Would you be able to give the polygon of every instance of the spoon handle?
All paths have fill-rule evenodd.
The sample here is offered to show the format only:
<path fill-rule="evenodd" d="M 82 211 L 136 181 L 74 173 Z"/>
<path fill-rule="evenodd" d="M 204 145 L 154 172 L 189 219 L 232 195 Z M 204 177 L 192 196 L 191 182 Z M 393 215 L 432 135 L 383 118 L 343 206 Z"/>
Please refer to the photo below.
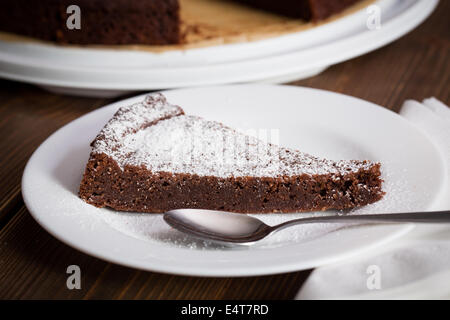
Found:
<path fill-rule="evenodd" d="M 302 218 L 289 221 L 283 223 L 272 227 L 272 231 L 283 229 L 294 225 L 312 223 L 341 223 L 354 222 L 377 223 L 407 223 L 411 222 L 418 223 L 450 223 L 450 210 L 445 211 L 423 212 L 406 213 L 386 214 L 358 215 L 350 215 L 328 216 L 306 218 Z"/>

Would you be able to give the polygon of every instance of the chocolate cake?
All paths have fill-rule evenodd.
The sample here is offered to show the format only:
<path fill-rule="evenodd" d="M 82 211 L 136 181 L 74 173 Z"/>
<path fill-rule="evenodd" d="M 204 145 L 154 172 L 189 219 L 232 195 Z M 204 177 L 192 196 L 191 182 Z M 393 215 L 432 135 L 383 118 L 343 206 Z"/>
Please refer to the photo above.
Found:
<path fill-rule="evenodd" d="M 332 15 L 340 12 L 361 0 L 275 0 L 234 0 L 260 9 L 266 10 L 294 18 L 300 18 L 309 21 L 317 21 L 325 19 Z"/>
<path fill-rule="evenodd" d="M 180 0 L 42 0 L 38 1 L 22 0 L 1 0 L 0 5 L 0 31 L 63 44 L 98 45 L 155 45 L 182 44 L 185 32 L 181 29 L 182 22 L 180 16 Z M 251 6 L 295 18 L 299 18 L 309 21 L 316 21 L 321 20 L 341 11 L 359 0 L 232 0 Z M 79 7 L 81 12 L 80 29 L 74 29 L 70 30 L 67 26 L 67 21 L 72 13 L 67 13 L 67 8 L 73 4 Z M 199 26 L 188 26 L 193 30 Z M 185 5 L 190 0 L 184 0 Z"/>
<path fill-rule="evenodd" d="M 37 1 L 22 0 L 1 0 L 0 5 L 0 30 L 21 35 L 59 43 L 78 44 L 99 44 L 106 45 L 129 44 L 139 44 L 160 45 L 177 43 L 181 42 L 180 29 L 179 6 L 178 0 L 44 0 Z M 69 15 L 66 9 L 71 5 L 77 5 L 81 12 L 81 29 L 69 30 L 66 24 Z"/>
<path fill-rule="evenodd" d="M 162 94 L 151 94 L 142 102 L 120 108 L 91 144 L 92 149 L 80 187 L 79 195 L 86 202 L 98 207 L 109 207 L 117 210 L 140 212 L 162 212 L 179 208 L 196 208 L 222 210 L 245 213 L 295 212 L 334 209 L 348 209 L 372 203 L 381 199 L 383 195 L 380 173 L 380 164 L 367 161 L 350 160 L 334 161 L 318 158 L 296 150 L 280 147 L 246 135 L 215 121 L 209 121 L 193 115 L 186 115 L 180 107 L 170 104 Z"/>

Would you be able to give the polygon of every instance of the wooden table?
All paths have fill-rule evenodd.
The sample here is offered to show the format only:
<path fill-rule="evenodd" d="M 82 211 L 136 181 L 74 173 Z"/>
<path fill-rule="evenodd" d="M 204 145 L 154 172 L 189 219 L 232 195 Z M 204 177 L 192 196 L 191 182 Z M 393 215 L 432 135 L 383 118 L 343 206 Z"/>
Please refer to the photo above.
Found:
<path fill-rule="evenodd" d="M 175 276 L 136 270 L 112 264 L 81 253 L 65 245 L 52 237 L 35 222 L 26 209 L 21 196 L 20 183 L 24 167 L 31 154 L 52 132 L 72 120 L 94 109 L 114 101 L 114 99 L 102 99 L 62 96 L 49 93 L 30 85 L 0 80 L 0 299 L 153 299 L 292 299 L 310 273 L 306 271 L 270 276 L 239 278 L 207 278 Z M 450 26 L 448 16 L 450 12 L 450 1 L 442 1 L 430 19 L 411 33 L 393 44 L 359 58 L 334 66 L 317 77 L 292 83 L 296 85 L 325 89 L 358 97 L 397 111 L 404 100 L 410 98 L 420 100 L 434 95 L 449 105 L 450 47 Z M 82 272 L 82 289 L 69 291 L 66 286 L 66 267 L 72 264 L 80 265 Z"/>

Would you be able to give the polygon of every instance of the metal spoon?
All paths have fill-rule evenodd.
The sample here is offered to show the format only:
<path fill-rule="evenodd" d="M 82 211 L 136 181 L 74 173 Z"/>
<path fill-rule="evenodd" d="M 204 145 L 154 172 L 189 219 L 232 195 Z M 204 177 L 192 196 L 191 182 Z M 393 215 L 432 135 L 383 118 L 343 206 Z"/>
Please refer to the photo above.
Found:
<path fill-rule="evenodd" d="M 180 231 L 203 239 L 235 243 L 243 243 L 254 242 L 262 239 L 275 232 L 295 225 L 313 223 L 342 223 L 353 222 L 376 223 L 407 223 L 411 222 L 420 223 L 450 223 L 450 211 L 422 212 L 387 214 L 359 215 L 337 215 L 295 219 L 274 226 L 270 226 L 258 219 L 247 215 L 220 211 L 189 209 L 180 209 L 166 212 L 163 217 L 166 223 Z"/>

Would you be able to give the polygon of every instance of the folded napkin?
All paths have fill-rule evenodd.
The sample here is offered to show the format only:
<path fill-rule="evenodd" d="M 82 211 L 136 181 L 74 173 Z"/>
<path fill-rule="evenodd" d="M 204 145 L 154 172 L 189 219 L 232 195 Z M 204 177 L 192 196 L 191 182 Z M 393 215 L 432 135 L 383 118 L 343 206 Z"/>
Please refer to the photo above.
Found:
<path fill-rule="evenodd" d="M 313 271 L 297 295 L 295 299 L 450 299 L 450 227 L 446 226 L 418 225 L 411 233 L 388 246 L 357 257 L 344 263 L 319 267 Z M 400 114 L 415 125 L 433 141 L 441 153 L 447 164 L 447 168 L 450 169 L 450 108 L 435 98 L 428 98 L 421 103 L 413 100 L 406 101 L 401 109 Z M 442 203 L 442 209 L 450 209 L 450 196 L 446 203 Z M 450 170 L 447 170 L 447 181 L 450 181 Z"/>

